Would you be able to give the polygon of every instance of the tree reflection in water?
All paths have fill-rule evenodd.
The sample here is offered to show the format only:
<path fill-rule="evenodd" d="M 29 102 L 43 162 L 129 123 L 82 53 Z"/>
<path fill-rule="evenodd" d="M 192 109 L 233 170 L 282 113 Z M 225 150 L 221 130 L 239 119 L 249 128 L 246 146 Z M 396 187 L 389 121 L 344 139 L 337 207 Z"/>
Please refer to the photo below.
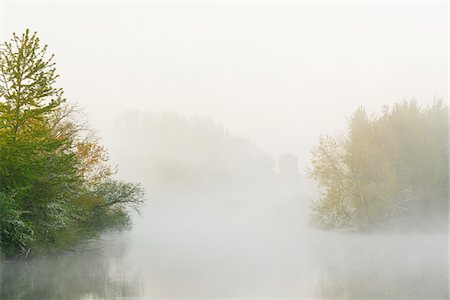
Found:
<path fill-rule="evenodd" d="M 98 241 L 75 251 L 70 254 L 64 254 L 58 257 L 38 258 L 25 261 L 19 261 L 1 262 L 0 267 L 0 299 L 102 299 L 138 297 L 142 294 L 142 286 L 137 272 L 133 272 L 127 263 L 127 253 L 129 249 L 129 240 L 123 237 L 119 239 L 108 237 L 104 240 Z"/>
<path fill-rule="evenodd" d="M 323 239 L 316 244 L 315 258 L 319 267 L 320 272 L 315 294 L 320 299 L 387 299 L 448 299 L 448 290 L 447 237 L 446 233 L 426 234 L 378 234 L 324 233 Z"/>

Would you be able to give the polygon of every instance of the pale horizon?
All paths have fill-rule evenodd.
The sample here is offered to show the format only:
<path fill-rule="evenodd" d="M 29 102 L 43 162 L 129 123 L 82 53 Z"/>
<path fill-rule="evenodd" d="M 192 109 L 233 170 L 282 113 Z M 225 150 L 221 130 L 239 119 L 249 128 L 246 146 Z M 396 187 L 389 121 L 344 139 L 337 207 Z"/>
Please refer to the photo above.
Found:
<path fill-rule="evenodd" d="M 58 72 L 61 76 L 59 85 L 64 87 L 67 99 L 84 107 L 91 123 L 108 146 L 115 121 L 126 111 L 175 112 L 182 115 L 196 115 L 210 118 L 226 127 L 234 134 L 248 138 L 275 158 L 286 152 L 298 156 L 302 174 L 309 162 L 309 153 L 321 134 L 334 134 L 345 131 L 347 119 L 358 106 L 364 106 L 371 113 L 380 113 L 382 106 L 405 100 L 415 99 L 422 104 L 432 103 L 434 97 L 448 101 L 448 42 L 447 11 L 445 3 L 362 3 L 356 4 L 267 3 L 263 4 L 185 3 L 74 3 L 3 3 L 3 37 L 8 38 L 14 32 L 21 33 L 27 28 L 38 33 L 43 43 L 48 44 L 50 53 L 55 53 Z"/>

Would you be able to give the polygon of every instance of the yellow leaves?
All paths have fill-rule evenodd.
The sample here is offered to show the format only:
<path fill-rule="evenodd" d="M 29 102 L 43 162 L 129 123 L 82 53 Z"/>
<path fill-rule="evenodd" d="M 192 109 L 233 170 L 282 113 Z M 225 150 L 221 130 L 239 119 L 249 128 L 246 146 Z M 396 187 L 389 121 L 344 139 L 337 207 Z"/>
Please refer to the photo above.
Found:
<path fill-rule="evenodd" d="M 312 206 L 316 223 L 333 227 L 339 227 L 342 215 L 363 226 L 377 226 L 387 222 L 391 222 L 397 217 L 421 218 L 424 224 L 429 221 L 433 212 L 440 218 L 439 213 L 448 201 L 448 108 L 438 101 L 428 108 L 421 108 L 413 101 L 396 104 L 392 109 L 384 107 L 381 115 L 370 117 L 361 108 L 356 111 L 350 121 L 347 139 L 342 143 L 331 137 L 322 137 L 319 144 L 313 151 L 311 176 L 319 183 L 321 198 Z M 420 216 L 429 213 L 427 217 Z"/>
<path fill-rule="evenodd" d="M 92 142 L 78 142 L 76 145 L 76 155 L 78 160 L 80 164 L 80 175 L 82 175 L 88 184 L 94 184 L 99 182 L 103 179 L 110 176 L 114 173 L 113 171 L 107 162 L 109 158 L 106 150 L 103 146 L 99 145 L 97 141 Z"/>

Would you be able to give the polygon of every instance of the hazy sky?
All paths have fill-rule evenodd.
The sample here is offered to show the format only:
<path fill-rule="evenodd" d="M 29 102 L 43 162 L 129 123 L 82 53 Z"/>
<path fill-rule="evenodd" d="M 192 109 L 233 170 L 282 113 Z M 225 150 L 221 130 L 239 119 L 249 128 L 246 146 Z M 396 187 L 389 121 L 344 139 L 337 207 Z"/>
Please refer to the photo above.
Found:
<path fill-rule="evenodd" d="M 156 111 L 174 111 L 181 114 L 209 116 L 227 127 L 234 133 L 248 137 L 275 157 L 287 151 L 298 155 L 302 168 L 309 158 L 309 152 L 321 133 L 334 133 L 345 130 L 347 118 L 359 104 L 377 112 L 382 105 L 413 98 L 422 103 L 431 102 L 434 96 L 448 100 L 448 8 L 446 3 L 389 4 L 385 3 L 340 4 L 282 3 L 147 3 L 74 3 L 2 2 L 1 35 L 8 39 L 13 32 L 21 32 L 26 28 L 36 31 L 56 56 L 57 67 L 68 98 L 86 108 L 92 123 L 107 142 L 117 115 L 127 110 Z"/>

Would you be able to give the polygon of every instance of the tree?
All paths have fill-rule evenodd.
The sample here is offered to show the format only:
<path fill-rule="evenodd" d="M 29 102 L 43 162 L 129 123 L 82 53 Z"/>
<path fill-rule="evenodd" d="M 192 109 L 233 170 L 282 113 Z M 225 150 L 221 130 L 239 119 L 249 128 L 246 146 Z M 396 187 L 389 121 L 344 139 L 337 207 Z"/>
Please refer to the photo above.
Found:
<path fill-rule="evenodd" d="M 351 182 L 348 168 L 345 162 L 345 151 L 340 143 L 338 143 L 334 138 L 327 136 L 320 137 L 319 145 L 312 152 L 313 157 L 312 162 L 313 168 L 310 174 L 317 181 L 320 188 L 319 192 L 321 196 L 320 200 L 313 202 L 313 209 L 314 213 L 311 219 L 311 223 L 315 226 L 326 229 L 343 228 L 350 226 L 353 222 L 358 225 L 361 223 L 353 217 L 353 208 L 348 206 L 348 200 L 351 186 Z"/>
<path fill-rule="evenodd" d="M 385 107 L 379 116 L 368 117 L 363 108 L 357 109 L 351 119 L 347 136 L 340 142 L 330 137 L 321 138 L 319 144 L 313 151 L 311 175 L 319 185 L 321 197 L 313 203 L 313 211 L 310 222 L 317 227 L 327 229 L 336 229 L 355 228 L 366 229 L 391 225 L 414 226 L 424 228 L 434 228 L 446 223 L 446 201 L 448 194 L 448 148 L 447 135 L 448 131 L 447 108 L 441 101 L 436 101 L 430 106 L 421 109 L 414 100 L 389 107 Z"/>
<path fill-rule="evenodd" d="M 82 238 L 94 237 L 106 227 L 129 223 L 126 207 L 130 205 L 138 205 L 142 203 L 143 191 L 139 185 L 133 185 L 134 189 L 122 194 L 121 202 L 113 206 L 103 205 L 111 195 L 106 192 L 100 195 L 92 196 L 93 192 L 105 184 L 125 189 L 129 186 L 111 178 L 114 172 L 107 162 L 108 158 L 105 148 L 100 145 L 84 122 L 78 120 L 75 116 L 78 111 L 74 106 L 65 104 L 62 89 L 55 87 L 58 76 L 55 69 L 54 56 L 47 56 L 47 46 L 41 47 L 36 33 L 31 34 L 28 30 L 20 36 L 14 34 L 12 39 L 0 52 L 0 215 L 0 251 L 6 255 L 29 254 L 67 248 Z M 93 219 L 103 214 L 111 217 L 100 226 L 95 226 Z"/>
<path fill-rule="evenodd" d="M 65 151 L 70 144 L 70 140 L 57 138 L 53 136 L 47 122 L 51 115 L 65 101 L 62 97 L 62 89 L 53 87 L 58 75 L 56 75 L 52 56 L 46 58 L 46 46 L 41 48 L 38 37 L 27 30 L 22 36 L 18 36 L 14 34 L 11 42 L 6 42 L 5 47 L 0 53 L 0 115 L 1 164 L 0 183 L 1 192 L 8 194 L 15 194 L 14 198 L 20 208 L 19 221 L 30 225 L 35 236 L 28 241 L 36 242 L 40 241 L 45 243 L 54 239 L 52 232 L 57 228 L 64 225 L 60 216 L 64 208 L 63 202 L 68 200 L 69 185 L 76 185 L 80 179 L 76 176 L 76 158 L 74 154 Z"/>

